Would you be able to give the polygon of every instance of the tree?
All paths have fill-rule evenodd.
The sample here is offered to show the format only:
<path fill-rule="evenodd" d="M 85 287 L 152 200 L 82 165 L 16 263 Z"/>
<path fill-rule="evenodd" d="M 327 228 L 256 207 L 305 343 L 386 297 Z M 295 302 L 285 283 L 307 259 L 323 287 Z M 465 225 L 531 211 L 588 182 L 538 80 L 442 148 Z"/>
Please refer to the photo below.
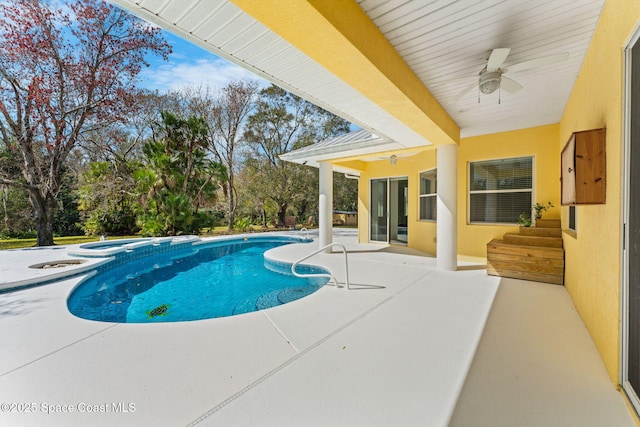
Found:
<path fill-rule="evenodd" d="M 53 245 L 53 224 L 57 204 L 56 199 L 61 189 L 64 166 L 70 153 L 86 131 L 123 117 L 130 105 L 136 76 L 145 64 L 144 56 L 149 53 L 161 55 L 166 59 L 171 50 L 163 38 L 158 28 L 152 28 L 130 14 L 98 0 L 79 0 L 70 4 L 68 13 L 47 3 L 37 0 L 16 0 L 0 5 L 0 136 L 2 144 L 19 158 L 20 176 L 6 174 L 4 170 L 0 176 L 0 184 L 22 188 L 28 192 L 35 219 L 38 236 L 37 245 Z"/>
<path fill-rule="evenodd" d="M 33 231 L 35 225 L 31 217 L 27 199 L 27 195 L 25 190 L 19 187 L 11 187 L 5 184 L 0 184 L 0 196 L 2 208 L 2 224 L 0 227 L 0 235 L 8 236 L 25 235 Z M 0 145 L 0 174 L 8 174 L 19 175 L 20 171 L 19 160 L 13 152 L 5 148 Z"/>
<path fill-rule="evenodd" d="M 19 188 L 4 185 L 0 187 L 0 216 L 2 223 L 0 226 L 0 236 L 4 237 L 33 237 L 34 223 L 31 214 L 25 191 Z"/>
<path fill-rule="evenodd" d="M 100 162 L 104 161 L 113 163 L 117 170 L 121 165 L 125 165 L 129 162 L 142 158 L 142 147 L 147 140 L 154 137 L 156 133 L 161 132 L 161 115 L 163 111 L 179 111 L 181 107 L 171 94 L 161 95 L 157 93 L 142 89 L 131 94 L 131 104 L 125 117 L 121 117 L 116 121 L 105 122 L 99 127 L 93 127 L 83 133 L 81 138 L 78 142 L 79 151 L 83 155 L 86 162 Z"/>
<path fill-rule="evenodd" d="M 237 201 L 235 182 L 235 177 L 238 167 L 239 150 L 244 122 L 251 111 L 254 98 L 257 91 L 257 82 L 233 81 L 223 88 L 214 105 L 213 114 L 211 122 L 213 128 L 211 149 L 220 163 L 227 168 L 227 180 L 225 184 L 225 192 L 227 199 L 227 213 L 228 229 L 231 230 L 234 226 Z"/>
<path fill-rule="evenodd" d="M 80 149 L 73 152 L 82 154 L 84 163 L 79 180 L 78 196 L 83 230 L 87 235 L 104 234 L 114 234 L 118 235 L 133 234 L 138 231 L 135 212 L 137 183 L 132 175 L 140 167 L 143 157 L 142 149 L 145 142 L 162 132 L 161 117 L 162 111 L 179 107 L 171 96 L 159 94 L 144 90 L 138 90 L 134 95 L 135 108 L 121 121 L 108 123 L 104 126 L 85 132 L 78 145 Z"/>
<path fill-rule="evenodd" d="M 203 118 L 208 128 L 209 136 L 209 149 L 215 157 L 216 161 L 224 165 L 227 171 L 227 179 L 223 184 L 223 190 L 226 200 L 227 225 L 230 231 L 234 226 L 238 199 L 235 183 L 236 174 L 240 171 L 243 159 L 241 155 L 243 129 L 248 115 L 251 113 L 258 86 L 256 81 L 248 81 L 238 80 L 230 82 L 219 91 L 214 91 L 207 87 L 196 87 L 183 89 L 178 96 L 182 98 L 183 107 L 188 112 Z"/>
<path fill-rule="evenodd" d="M 339 210 L 356 212 L 358 207 L 358 180 L 347 178 L 343 173 L 333 173 L 333 200 L 334 209 Z"/>
<path fill-rule="evenodd" d="M 78 208 L 82 214 L 83 223 L 82 227 L 86 235 L 109 234 L 133 234 L 136 230 L 136 215 L 134 208 L 136 197 L 135 191 L 137 184 L 133 178 L 133 172 L 136 167 L 135 163 L 120 163 L 105 161 L 90 163 L 80 179 L 81 183 L 78 190 L 79 202 Z"/>
<path fill-rule="evenodd" d="M 54 218 L 54 227 L 53 231 L 58 235 L 67 236 L 76 236 L 82 234 L 82 230 L 79 224 L 80 218 L 76 189 L 77 179 L 73 173 L 65 170 L 62 175 L 62 182 L 57 199 L 58 208 L 55 213 Z"/>
<path fill-rule="evenodd" d="M 290 151 L 349 131 L 349 122 L 334 115 L 276 86 L 273 85 L 260 91 L 260 96 L 256 104 L 255 111 L 248 119 L 244 138 L 250 146 L 252 158 L 247 160 L 246 166 L 255 170 L 254 176 L 261 176 L 260 181 L 253 181 L 251 185 L 259 187 L 259 191 L 278 205 L 278 222 L 283 223 L 288 209 L 293 204 L 297 204 L 297 215 L 306 215 L 310 199 L 318 199 L 310 195 L 317 194 L 317 170 L 311 170 L 304 166 L 282 161 L 278 156 Z"/>
<path fill-rule="evenodd" d="M 155 235 L 175 235 L 185 232 L 198 232 L 202 224 L 199 210 L 214 203 L 218 186 L 226 177 L 225 167 L 207 157 L 206 149 L 207 143 L 207 129 L 203 119 L 194 116 L 184 119 L 163 111 L 163 137 L 159 140 L 152 140 L 146 143 L 143 149 L 147 165 L 133 173 L 139 185 L 140 197 L 139 223 L 144 233 Z"/>

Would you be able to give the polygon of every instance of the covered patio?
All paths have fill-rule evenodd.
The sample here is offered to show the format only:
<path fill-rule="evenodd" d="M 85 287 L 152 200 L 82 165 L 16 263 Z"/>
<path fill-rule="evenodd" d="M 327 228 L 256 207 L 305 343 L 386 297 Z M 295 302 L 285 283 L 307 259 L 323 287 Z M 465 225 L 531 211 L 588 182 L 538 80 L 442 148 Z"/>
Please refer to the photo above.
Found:
<path fill-rule="evenodd" d="M 336 239 L 331 226 L 331 173 L 336 170 L 361 176 L 358 245 L 370 241 L 366 223 L 372 218 L 371 187 L 376 180 L 407 179 L 408 200 L 418 205 L 421 173 L 437 171 L 437 219 L 422 220 L 418 208 L 410 209 L 408 244 L 393 251 L 424 248 L 436 258 L 419 257 L 420 268 L 403 258 L 390 265 L 375 257 L 397 256 L 390 250 L 353 253 L 352 262 L 381 276 L 353 279 L 385 288 L 318 294 L 364 302 L 371 295 L 367 308 L 344 307 L 346 318 L 332 313 L 343 300 L 303 307 L 311 319 L 326 319 L 318 333 L 304 332 L 297 343 L 270 316 L 265 328 L 274 328 L 291 343 L 269 367 L 249 376 L 229 394 L 200 401 L 192 419 L 209 422 L 238 420 L 238 424 L 314 421 L 323 424 L 362 417 L 363 424 L 397 424 L 405 420 L 421 425 L 514 423 L 575 425 L 629 424 L 637 412 L 626 409 L 623 399 L 640 409 L 640 400 L 630 381 L 640 384 L 637 354 L 638 336 L 632 329 L 640 313 L 629 299 L 629 258 L 630 238 L 630 162 L 631 97 L 631 48 L 639 39 L 640 8 L 635 2 L 578 0 L 567 2 L 504 0 L 380 1 L 324 1 L 183 0 L 113 0 L 126 9 L 354 123 L 371 136 L 323 152 L 321 146 L 309 157 L 289 160 L 316 164 L 320 170 L 320 247 Z M 467 270 L 466 257 L 482 265 L 487 242 L 515 228 L 515 223 L 471 220 L 471 163 L 517 161 L 525 157 L 531 161 L 531 202 L 555 201 L 554 216 L 560 219 L 565 263 L 564 288 L 488 277 L 484 270 Z M 606 129 L 606 198 L 594 205 L 560 206 L 560 154 L 573 133 L 593 129 Z M 225 358 L 223 354 L 204 352 L 217 357 L 186 359 L 194 370 Z M 448 340 L 462 338 L 456 319 L 467 325 L 463 352 Z M 157 357 L 157 347 L 141 333 L 127 337 L 128 342 L 144 342 Z M 487 305 L 469 311 L 474 292 L 490 292 L 474 299 Z M 17 365 L 2 376 L 5 380 L 32 366 Z M 99 329 L 77 341 L 89 343 L 103 335 Z M 145 389 L 159 390 L 161 384 L 151 381 Z M 383 378 L 378 387 L 358 387 Z M 185 351 L 172 361 L 185 363 Z M 426 372 L 444 376 L 437 382 Z M 50 351 L 55 355 L 61 348 L 56 344 Z M 308 374 L 321 371 L 320 379 Z"/>
<path fill-rule="evenodd" d="M 389 157 L 405 151 L 430 149 L 437 153 L 438 185 L 437 256 L 439 269 L 456 270 L 458 250 L 458 195 L 464 184 L 458 181 L 458 149 L 461 139 L 552 124 L 560 121 L 593 35 L 604 1 L 575 0 L 561 6 L 553 3 L 491 0 L 478 4 L 475 0 L 422 2 L 373 0 L 335 2 L 318 0 L 305 0 L 293 4 L 278 1 L 222 0 L 212 3 L 194 1 L 185 7 L 179 0 L 112 0 L 118 5 L 350 121 L 368 132 L 368 136 L 354 143 L 336 144 L 318 152 L 287 153 L 286 160 L 318 167 L 320 178 L 319 222 L 321 247 L 331 243 L 332 213 L 332 173 L 337 170 L 358 176 L 366 163 L 381 156 Z"/>

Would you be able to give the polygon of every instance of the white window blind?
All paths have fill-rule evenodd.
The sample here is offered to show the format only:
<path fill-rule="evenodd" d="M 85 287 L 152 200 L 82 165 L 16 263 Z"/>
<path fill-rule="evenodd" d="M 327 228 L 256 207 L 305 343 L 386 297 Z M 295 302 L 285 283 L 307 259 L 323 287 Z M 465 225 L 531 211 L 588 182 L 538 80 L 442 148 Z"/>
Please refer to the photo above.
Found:
<path fill-rule="evenodd" d="M 523 157 L 475 162 L 469 163 L 469 223 L 516 223 L 520 214 L 525 211 L 530 214 L 532 206 L 533 182 L 532 172 L 533 168 L 533 157 Z"/>

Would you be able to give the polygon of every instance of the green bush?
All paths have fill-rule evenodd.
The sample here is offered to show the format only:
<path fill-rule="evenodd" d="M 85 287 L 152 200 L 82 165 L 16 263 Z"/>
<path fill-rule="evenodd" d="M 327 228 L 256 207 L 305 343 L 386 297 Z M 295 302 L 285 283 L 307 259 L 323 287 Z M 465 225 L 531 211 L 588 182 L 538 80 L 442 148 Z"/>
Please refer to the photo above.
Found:
<path fill-rule="evenodd" d="M 234 221 L 234 229 L 239 230 L 237 231 L 245 232 L 249 231 L 250 227 L 252 226 L 252 222 L 250 217 L 242 217 L 244 218 L 239 218 Z"/>

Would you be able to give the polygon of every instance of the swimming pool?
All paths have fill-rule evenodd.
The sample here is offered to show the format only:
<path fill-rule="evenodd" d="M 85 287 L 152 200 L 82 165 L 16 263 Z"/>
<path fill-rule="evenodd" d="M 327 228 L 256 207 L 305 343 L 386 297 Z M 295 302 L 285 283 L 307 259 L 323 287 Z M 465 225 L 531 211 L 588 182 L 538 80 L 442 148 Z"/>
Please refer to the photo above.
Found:
<path fill-rule="evenodd" d="M 175 248 L 144 246 L 145 253 L 136 256 L 135 251 L 119 253 L 112 262 L 100 268 L 96 274 L 79 284 L 72 292 L 67 302 L 70 312 L 79 317 L 91 320 L 126 323 L 169 322 L 197 320 L 235 315 L 264 309 L 290 302 L 315 292 L 328 281 L 324 278 L 298 278 L 285 273 L 286 268 L 265 262 L 264 252 L 275 247 L 301 240 L 275 236 L 271 237 L 246 238 L 182 245 Z M 297 271 L 311 273 L 328 273 L 324 269 L 301 265 Z"/>

